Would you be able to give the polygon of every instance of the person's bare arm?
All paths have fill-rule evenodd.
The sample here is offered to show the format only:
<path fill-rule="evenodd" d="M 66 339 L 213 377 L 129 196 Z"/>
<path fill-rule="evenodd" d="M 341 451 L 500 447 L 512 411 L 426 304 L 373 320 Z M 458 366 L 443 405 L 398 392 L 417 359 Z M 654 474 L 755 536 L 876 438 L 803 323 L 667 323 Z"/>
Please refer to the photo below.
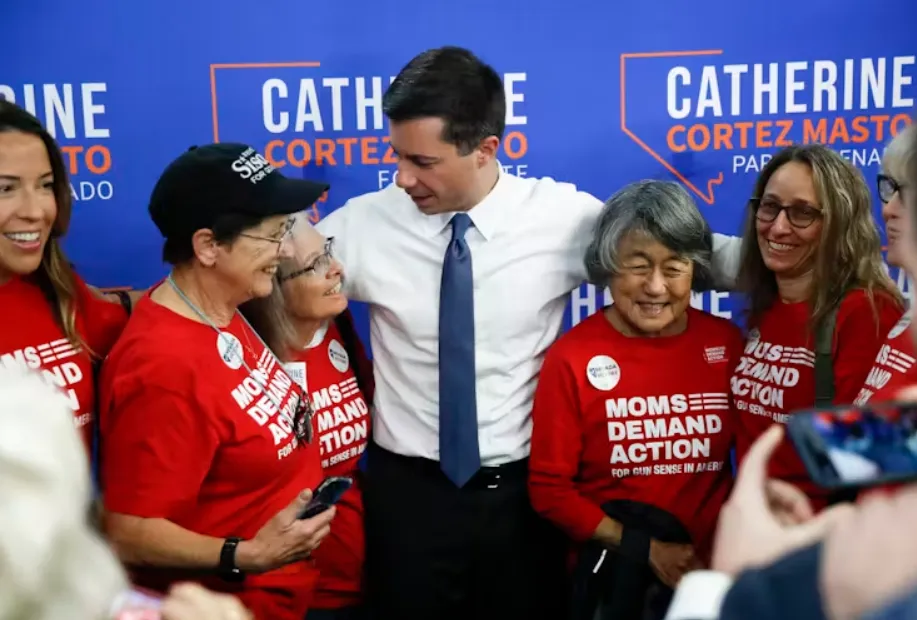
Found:
<path fill-rule="evenodd" d="M 164 518 L 147 518 L 108 512 L 105 516 L 105 531 L 122 561 L 127 564 L 198 570 L 215 570 L 219 565 L 220 555 L 225 539 L 194 533 Z M 316 547 L 330 530 L 330 525 L 335 513 L 334 507 L 309 519 L 298 519 L 299 515 L 311 499 L 311 492 L 306 491 L 264 525 L 252 539 L 240 542 L 236 550 L 236 566 L 244 572 L 255 573 L 267 571 L 304 558 Z"/>

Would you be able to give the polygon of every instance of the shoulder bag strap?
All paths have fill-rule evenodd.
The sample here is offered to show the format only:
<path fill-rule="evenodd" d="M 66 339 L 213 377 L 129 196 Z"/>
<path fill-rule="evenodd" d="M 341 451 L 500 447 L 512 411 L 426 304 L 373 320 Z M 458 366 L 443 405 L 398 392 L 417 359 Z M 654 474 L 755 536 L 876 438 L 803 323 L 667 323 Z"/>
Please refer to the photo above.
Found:
<path fill-rule="evenodd" d="M 820 408 L 825 408 L 833 406 L 835 391 L 833 368 L 833 342 L 838 310 L 836 306 L 823 319 L 818 326 L 815 337 L 815 407 Z"/>

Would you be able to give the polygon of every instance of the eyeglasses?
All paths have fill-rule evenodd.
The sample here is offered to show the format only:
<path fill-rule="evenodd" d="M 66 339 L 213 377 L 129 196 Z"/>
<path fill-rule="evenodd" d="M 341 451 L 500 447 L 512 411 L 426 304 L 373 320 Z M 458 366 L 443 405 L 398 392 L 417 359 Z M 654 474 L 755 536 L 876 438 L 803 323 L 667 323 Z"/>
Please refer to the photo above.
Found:
<path fill-rule="evenodd" d="M 322 277 L 326 275 L 330 267 L 333 260 L 333 247 L 334 237 L 329 237 L 325 243 L 323 253 L 305 267 L 280 276 L 277 280 L 281 283 L 297 278 L 304 275 L 314 275 L 318 277 Z"/>
<path fill-rule="evenodd" d="M 277 253 L 279 254 L 283 244 L 290 236 L 295 223 L 294 219 L 290 218 L 284 225 L 284 228 L 278 237 L 271 237 L 256 235 L 248 233 L 239 233 L 239 236 L 262 241 L 266 241 L 277 245 Z"/>
<path fill-rule="evenodd" d="M 887 203 L 892 199 L 895 194 L 900 192 L 905 186 L 900 184 L 893 178 L 883 174 L 879 174 L 877 177 L 877 186 L 879 198 L 883 203 Z"/>
<path fill-rule="evenodd" d="M 822 213 L 819 209 L 805 205 L 783 205 L 770 198 L 751 198 L 750 204 L 758 221 L 768 223 L 775 221 L 781 212 L 785 211 L 790 224 L 796 228 L 806 228 L 822 217 Z"/>

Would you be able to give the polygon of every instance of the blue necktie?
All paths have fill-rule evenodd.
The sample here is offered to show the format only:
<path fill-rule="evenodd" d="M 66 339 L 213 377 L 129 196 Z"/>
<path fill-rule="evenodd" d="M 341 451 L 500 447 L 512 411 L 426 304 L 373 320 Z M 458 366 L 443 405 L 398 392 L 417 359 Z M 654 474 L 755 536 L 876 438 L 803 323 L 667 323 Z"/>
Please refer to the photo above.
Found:
<path fill-rule="evenodd" d="M 446 476 L 460 488 L 466 484 L 481 467 L 476 406 L 475 335 L 472 263 L 470 250 L 464 237 L 472 223 L 468 214 L 460 213 L 452 218 L 452 238 L 447 248 L 443 266 L 440 299 L 439 328 L 439 391 L 440 413 L 439 421 L 440 465 Z"/>

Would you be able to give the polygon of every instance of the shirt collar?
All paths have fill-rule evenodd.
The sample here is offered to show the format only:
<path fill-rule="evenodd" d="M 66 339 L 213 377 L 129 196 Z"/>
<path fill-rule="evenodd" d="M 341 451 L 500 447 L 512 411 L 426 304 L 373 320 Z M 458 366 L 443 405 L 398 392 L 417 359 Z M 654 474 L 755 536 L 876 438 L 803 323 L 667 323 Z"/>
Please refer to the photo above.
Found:
<path fill-rule="evenodd" d="M 479 203 L 467 212 L 475 227 L 485 240 L 490 240 L 497 232 L 501 221 L 507 212 L 510 203 L 513 198 L 512 176 L 505 174 L 498 161 L 498 180 L 491 192 Z M 415 206 L 415 211 L 422 220 L 427 234 L 432 237 L 441 234 L 450 224 L 452 218 L 457 212 L 449 212 L 432 215 L 423 215 Z"/>

